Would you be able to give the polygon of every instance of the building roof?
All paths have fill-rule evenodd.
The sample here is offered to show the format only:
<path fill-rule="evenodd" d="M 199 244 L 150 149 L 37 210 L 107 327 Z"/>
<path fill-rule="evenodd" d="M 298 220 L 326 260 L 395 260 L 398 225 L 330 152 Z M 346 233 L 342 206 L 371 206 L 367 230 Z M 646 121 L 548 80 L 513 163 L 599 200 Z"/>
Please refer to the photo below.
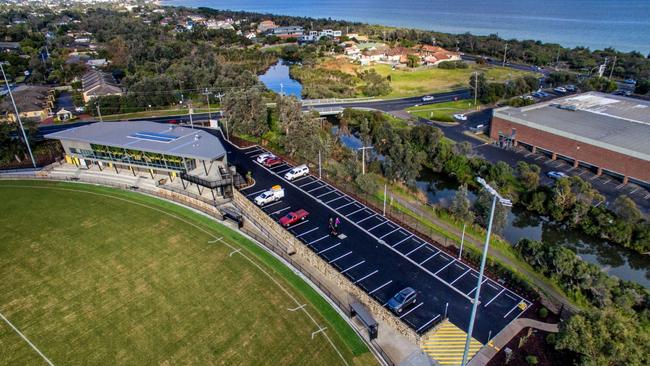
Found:
<path fill-rule="evenodd" d="M 218 138 L 202 130 L 183 127 L 171 124 L 165 124 L 148 121 L 131 121 L 127 122 L 99 122 L 65 130 L 45 135 L 46 138 L 100 144 L 130 149 L 178 156 L 203 160 L 213 160 L 225 156 L 226 151 Z"/>
<path fill-rule="evenodd" d="M 500 118 L 543 131 L 645 160 L 650 162 L 650 101 L 595 92 L 590 92 L 557 99 L 552 101 L 519 108 L 509 107 L 495 109 L 494 117 Z"/>

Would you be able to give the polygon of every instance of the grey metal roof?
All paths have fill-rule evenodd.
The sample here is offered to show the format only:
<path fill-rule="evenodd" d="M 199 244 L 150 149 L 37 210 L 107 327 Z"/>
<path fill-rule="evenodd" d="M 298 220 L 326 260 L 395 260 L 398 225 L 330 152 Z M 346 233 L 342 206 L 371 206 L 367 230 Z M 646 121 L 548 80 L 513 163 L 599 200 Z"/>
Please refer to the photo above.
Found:
<path fill-rule="evenodd" d="M 223 157 L 227 153 L 218 138 L 202 130 L 188 128 L 170 124 L 165 124 L 148 121 L 128 121 L 126 122 L 98 122 L 45 135 L 45 138 L 101 144 L 131 149 L 198 159 L 203 160 L 211 160 Z M 163 139 L 166 141 L 157 141 L 150 139 L 134 137 L 138 133 L 148 133 L 170 135 L 174 139 Z"/>
<path fill-rule="evenodd" d="M 557 99 L 552 101 L 519 108 L 509 107 L 495 109 L 494 116 L 533 128 L 645 160 L 650 162 L 650 102 L 622 96 L 617 96 L 596 92 L 590 92 Z M 576 109 L 571 110 L 562 108 Z"/>

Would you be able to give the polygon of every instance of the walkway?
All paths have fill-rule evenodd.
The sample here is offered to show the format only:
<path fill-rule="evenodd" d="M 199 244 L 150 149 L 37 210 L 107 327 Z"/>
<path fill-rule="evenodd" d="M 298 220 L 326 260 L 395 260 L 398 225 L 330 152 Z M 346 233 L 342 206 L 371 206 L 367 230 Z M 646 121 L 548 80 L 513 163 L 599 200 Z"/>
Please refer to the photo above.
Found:
<path fill-rule="evenodd" d="M 484 347 L 472 358 L 468 364 L 470 366 L 481 366 L 485 365 L 504 347 L 518 334 L 525 328 L 533 328 L 552 333 L 557 333 L 559 330 L 558 324 L 550 324 L 527 318 L 519 318 L 512 322 L 491 341 L 488 345 Z"/>
<path fill-rule="evenodd" d="M 467 335 L 467 333 L 446 320 L 436 329 L 433 335 L 423 342 L 422 348 L 427 354 L 441 365 L 445 366 L 460 365 L 464 351 Z M 480 350 L 482 344 L 474 338 L 471 339 L 468 358 L 470 358 Z"/>

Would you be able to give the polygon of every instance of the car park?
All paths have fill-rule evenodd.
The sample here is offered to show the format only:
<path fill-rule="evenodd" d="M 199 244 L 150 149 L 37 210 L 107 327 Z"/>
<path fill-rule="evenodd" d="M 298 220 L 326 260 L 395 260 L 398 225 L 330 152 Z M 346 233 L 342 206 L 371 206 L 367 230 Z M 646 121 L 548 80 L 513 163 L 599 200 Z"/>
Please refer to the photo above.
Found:
<path fill-rule="evenodd" d="M 462 121 L 466 121 L 467 120 L 467 116 L 463 114 L 455 114 L 453 115 L 454 119 Z"/>
<path fill-rule="evenodd" d="M 551 171 L 547 173 L 547 176 L 550 178 L 557 180 L 568 177 L 567 173 L 555 171 Z"/>
<path fill-rule="evenodd" d="M 256 158 L 256 160 L 258 163 L 262 163 L 266 160 L 270 158 L 274 158 L 276 157 L 274 154 L 270 153 L 264 153 L 260 155 Z"/>
<path fill-rule="evenodd" d="M 393 296 L 388 302 L 387 304 L 390 310 L 396 313 L 400 313 L 404 310 L 409 306 L 416 303 L 417 299 L 416 297 L 417 293 L 414 289 L 410 287 L 406 287 Z"/>
<path fill-rule="evenodd" d="M 294 212 L 290 212 L 281 218 L 279 219 L 279 223 L 285 228 L 290 226 L 300 221 L 304 221 L 309 214 L 310 213 L 303 209 L 300 209 Z"/>
<path fill-rule="evenodd" d="M 556 87 L 553 89 L 555 92 L 562 93 L 566 93 L 567 91 L 567 89 L 563 87 Z"/>
<path fill-rule="evenodd" d="M 423 98 L 422 96 L 422 101 L 424 102 L 433 101 L 435 98 L 432 96 L 424 96 Z"/>
<path fill-rule="evenodd" d="M 305 164 L 298 166 L 291 169 L 287 172 L 284 174 L 284 178 L 290 181 L 291 181 L 298 178 L 303 177 L 309 174 L 309 168 Z"/>
<path fill-rule="evenodd" d="M 278 165 L 282 163 L 282 159 L 276 156 L 272 157 L 271 157 L 264 160 L 262 164 L 263 165 L 268 168 Z"/>
<path fill-rule="evenodd" d="M 258 206 L 262 206 L 272 202 L 274 202 L 284 198 L 285 194 L 284 190 L 281 186 L 277 185 L 255 197 L 254 201 Z"/>

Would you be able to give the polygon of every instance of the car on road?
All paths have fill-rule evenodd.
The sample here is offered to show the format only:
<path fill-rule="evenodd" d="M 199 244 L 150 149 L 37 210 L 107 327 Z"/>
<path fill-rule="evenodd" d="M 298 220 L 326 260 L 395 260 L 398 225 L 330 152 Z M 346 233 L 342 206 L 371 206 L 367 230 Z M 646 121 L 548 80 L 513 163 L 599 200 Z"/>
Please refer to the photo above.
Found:
<path fill-rule="evenodd" d="M 566 84 L 565 89 L 570 92 L 573 92 L 577 91 L 577 87 L 575 85 L 569 84 L 571 85 L 567 85 Z"/>
<path fill-rule="evenodd" d="M 553 89 L 555 92 L 562 93 L 566 93 L 567 91 L 567 89 L 563 87 L 556 87 Z"/>
<path fill-rule="evenodd" d="M 544 96 L 539 92 L 533 92 L 531 95 L 534 97 L 538 98 L 542 98 Z"/>
<path fill-rule="evenodd" d="M 404 310 L 409 306 L 416 303 L 417 299 L 417 293 L 414 289 L 410 287 L 406 287 L 393 296 L 388 302 L 387 304 L 390 310 L 396 313 L 400 313 Z"/>
<path fill-rule="evenodd" d="M 547 176 L 550 178 L 557 180 L 568 177 L 567 173 L 555 171 L 551 171 L 547 173 Z"/>
<path fill-rule="evenodd" d="M 638 82 L 637 81 L 633 79 L 629 78 L 630 79 L 625 79 L 624 82 L 625 84 L 634 85 Z"/>
<path fill-rule="evenodd" d="M 265 160 L 270 158 L 274 158 L 276 157 L 274 154 L 270 153 L 263 153 L 256 158 L 256 161 L 261 164 L 262 162 L 263 164 Z"/>
<path fill-rule="evenodd" d="M 291 181 L 298 178 L 303 177 L 309 174 L 309 168 L 305 164 L 298 166 L 291 169 L 287 172 L 284 174 L 284 178 L 290 181 Z"/>
<path fill-rule="evenodd" d="M 272 157 L 271 157 L 264 160 L 262 164 L 263 165 L 268 168 L 281 164 L 283 162 L 282 159 L 276 156 Z"/>
<path fill-rule="evenodd" d="M 306 219 L 306 218 L 309 214 L 310 213 L 303 209 L 300 209 L 294 212 L 290 212 L 281 218 L 279 219 L 279 223 L 284 227 L 286 228 L 300 221 L 302 221 Z"/>
<path fill-rule="evenodd" d="M 432 96 L 424 96 L 423 98 L 422 96 L 422 101 L 425 102 L 432 101 L 436 99 Z"/>
<path fill-rule="evenodd" d="M 284 198 L 285 192 L 283 188 L 279 185 L 275 185 L 268 190 L 255 197 L 254 201 L 258 206 L 262 206 L 272 202 L 274 202 Z"/>
<path fill-rule="evenodd" d="M 466 121 L 467 120 L 467 116 L 463 114 L 455 114 L 453 115 L 454 119 L 462 121 Z"/>

